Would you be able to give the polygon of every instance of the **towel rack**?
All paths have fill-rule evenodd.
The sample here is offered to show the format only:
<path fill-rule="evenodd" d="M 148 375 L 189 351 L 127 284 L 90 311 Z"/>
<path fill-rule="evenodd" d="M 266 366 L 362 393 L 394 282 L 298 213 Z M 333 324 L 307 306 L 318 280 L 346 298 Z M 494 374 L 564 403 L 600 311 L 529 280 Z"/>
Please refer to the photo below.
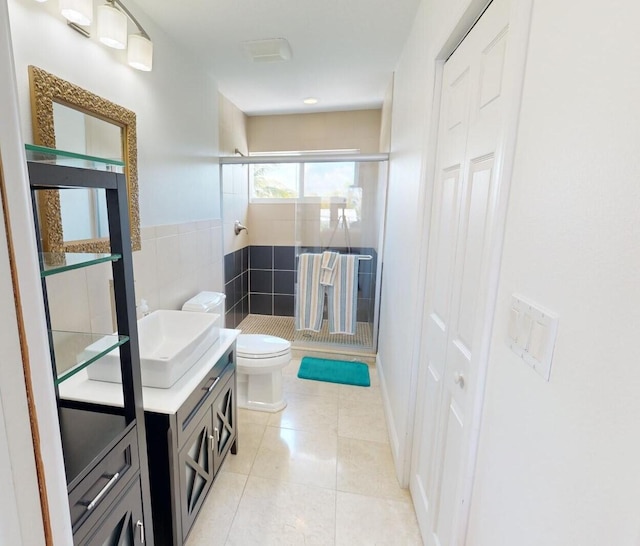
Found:
<path fill-rule="evenodd" d="M 372 260 L 374 258 L 370 255 L 356 255 L 348 253 L 346 254 L 339 254 L 342 255 L 352 255 L 357 256 L 357 257 L 359 260 L 368 261 Z"/>

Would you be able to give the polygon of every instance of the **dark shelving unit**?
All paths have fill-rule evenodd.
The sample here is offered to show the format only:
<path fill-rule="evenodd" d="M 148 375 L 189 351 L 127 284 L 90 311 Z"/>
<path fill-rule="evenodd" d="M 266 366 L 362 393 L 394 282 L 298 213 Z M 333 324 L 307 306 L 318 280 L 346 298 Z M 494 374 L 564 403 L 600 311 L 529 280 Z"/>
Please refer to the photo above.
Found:
<path fill-rule="evenodd" d="M 55 387 L 69 498 L 74 545 L 90 546 L 95 545 L 120 546 L 122 537 L 127 537 L 127 544 L 154 545 L 144 413 L 142 399 L 129 221 L 128 191 L 122 163 L 35 146 L 27 145 L 27 160 L 40 258 L 42 285 L 53 369 L 52 380 Z M 46 278 L 80 268 L 92 266 L 109 261 L 112 267 L 118 335 L 106 336 L 104 352 L 63 364 L 61 352 L 56 350 L 61 338 L 78 353 L 102 336 L 89 332 L 55 332 L 51 330 Z M 105 190 L 111 252 L 107 254 L 42 252 L 38 211 L 38 192 L 66 188 L 93 188 Z M 90 403 L 69 403 L 60 397 L 58 385 L 96 361 L 114 347 L 119 347 L 122 380 L 123 408 L 111 408 Z"/>

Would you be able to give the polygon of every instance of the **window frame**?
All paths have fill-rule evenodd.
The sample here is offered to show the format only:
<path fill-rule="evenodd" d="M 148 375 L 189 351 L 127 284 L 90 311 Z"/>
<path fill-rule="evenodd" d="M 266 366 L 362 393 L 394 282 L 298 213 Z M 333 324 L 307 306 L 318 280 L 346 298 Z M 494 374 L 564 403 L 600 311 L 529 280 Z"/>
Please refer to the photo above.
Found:
<path fill-rule="evenodd" d="M 304 166 L 308 163 L 349 163 L 353 164 L 353 186 L 356 187 L 359 177 L 359 162 L 355 160 L 351 157 L 347 157 L 343 160 L 339 159 L 328 161 L 322 161 L 323 156 L 339 154 L 345 154 L 345 156 L 349 156 L 360 151 L 359 150 L 348 150 L 326 150 L 309 152 L 305 151 L 283 152 L 262 152 L 254 154 L 249 154 L 249 156 L 256 155 L 263 157 L 273 157 L 274 161 L 267 163 L 250 163 L 248 171 L 248 194 L 250 204 L 272 204 L 298 202 L 299 203 L 307 202 L 311 203 L 321 201 L 325 199 L 330 199 L 329 197 L 315 196 L 309 196 L 305 195 L 305 170 Z M 259 197 L 254 195 L 254 177 L 252 174 L 252 167 L 255 165 L 278 164 L 275 160 L 279 157 L 286 157 L 287 161 L 279 164 L 294 164 L 297 165 L 297 176 L 296 183 L 297 197 Z M 306 159 L 299 162 L 291 161 L 295 156 L 301 156 L 303 155 L 307 157 L 311 155 L 317 155 L 319 161 L 315 162 L 311 160 Z"/>

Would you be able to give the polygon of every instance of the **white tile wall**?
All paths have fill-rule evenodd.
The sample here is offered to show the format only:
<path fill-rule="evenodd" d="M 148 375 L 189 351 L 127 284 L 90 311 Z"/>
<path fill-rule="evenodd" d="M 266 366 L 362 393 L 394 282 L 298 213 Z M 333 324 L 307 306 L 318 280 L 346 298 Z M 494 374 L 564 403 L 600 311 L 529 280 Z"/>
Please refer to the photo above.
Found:
<path fill-rule="evenodd" d="M 224 291 L 223 273 L 222 220 L 215 219 L 188 223 L 148 227 L 142 229 L 142 249 L 133 254 L 136 304 L 142 299 L 147 300 L 150 309 L 179 309 L 188 298 L 203 290 Z M 52 325 L 55 330 L 85 331 L 108 333 L 113 331 L 112 298 L 109 283 L 112 276 L 110 263 L 64 273 L 47 278 L 47 284 Z"/>
<path fill-rule="evenodd" d="M 248 167 L 241 165 L 227 165 L 222 168 L 222 215 L 224 227 L 224 239 L 223 243 L 224 253 L 228 254 L 249 245 L 249 238 L 252 230 L 248 222 Z M 247 116 L 224 96 L 219 95 L 220 113 L 220 146 L 222 155 L 234 155 L 236 149 L 247 156 L 248 152 L 246 124 L 247 126 Z M 245 231 L 236 237 L 233 227 L 236 220 L 249 227 L 249 234 Z"/>

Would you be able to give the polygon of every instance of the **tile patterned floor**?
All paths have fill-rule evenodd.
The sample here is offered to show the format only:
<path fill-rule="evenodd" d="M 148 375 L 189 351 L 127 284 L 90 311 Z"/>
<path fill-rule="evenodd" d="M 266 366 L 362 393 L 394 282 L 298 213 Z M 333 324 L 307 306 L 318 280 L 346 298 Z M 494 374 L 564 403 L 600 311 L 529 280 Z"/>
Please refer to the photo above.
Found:
<path fill-rule="evenodd" d="M 399 487 L 395 476 L 384 417 L 380 390 L 375 368 L 370 367 L 372 387 L 366 388 L 303 380 L 296 377 L 300 361 L 296 359 L 284 370 L 284 387 L 288 406 L 281 412 L 273 414 L 244 410 L 239 411 L 239 451 L 236 456 L 228 455 L 185 546 L 280 546 L 284 545 L 383 546 L 410 546 L 422 544 L 409 492 Z"/>
<path fill-rule="evenodd" d="M 295 331 L 294 317 L 263 315 L 249 315 L 236 327 L 246 333 L 266 333 L 289 340 L 298 346 L 323 346 L 327 344 L 334 347 L 357 348 L 364 350 L 373 350 L 371 327 L 369 323 L 357 322 L 355 335 L 330 334 L 328 330 L 328 324 L 325 319 L 319 332 L 303 331 Z"/>

